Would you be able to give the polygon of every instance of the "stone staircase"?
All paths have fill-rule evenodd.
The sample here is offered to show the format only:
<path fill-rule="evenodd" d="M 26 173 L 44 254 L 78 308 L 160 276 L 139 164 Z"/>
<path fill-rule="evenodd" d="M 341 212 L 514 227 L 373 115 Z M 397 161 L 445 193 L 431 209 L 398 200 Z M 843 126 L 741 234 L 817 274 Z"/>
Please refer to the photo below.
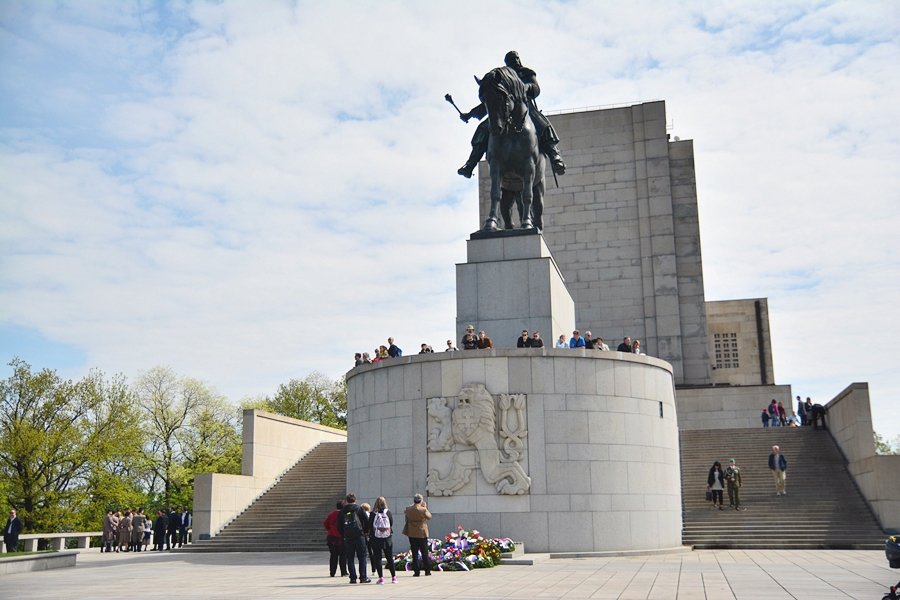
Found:
<path fill-rule="evenodd" d="M 680 432 L 684 528 L 682 543 L 700 548 L 883 549 L 885 536 L 846 468 L 844 458 L 828 432 L 810 428 L 759 428 Z M 704 498 L 709 467 L 717 459 L 724 469 L 733 456 L 742 473 L 741 505 L 748 510 L 740 512 L 728 508 L 728 491 L 724 492 L 725 511 L 714 509 Z M 776 497 L 767 458 L 776 443 L 788 461 L 785 496 Z"/>
<path fill-rule="evenodd" d="M 272 552 L 327 551 L 323 522 L 328 513 L 334 510 L 335 502 L 346 495 L 346 442 L 320 443 L 292 468 L 272 487 L 210 540 L 198 541 L 178 550 L 192 552 Z"/>

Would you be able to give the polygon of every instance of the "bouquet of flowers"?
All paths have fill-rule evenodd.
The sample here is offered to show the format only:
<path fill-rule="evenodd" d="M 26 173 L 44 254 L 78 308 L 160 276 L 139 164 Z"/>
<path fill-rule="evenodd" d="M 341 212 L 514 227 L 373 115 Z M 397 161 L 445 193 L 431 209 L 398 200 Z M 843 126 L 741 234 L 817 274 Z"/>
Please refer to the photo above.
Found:
<path fill-rule="evenodd" d="M 440 571 L 468 571 L 475 568 L 489 568 L 500 564 L 500 557 L 502 553 L 515 551 L 515 544 L 510 538 L 498 538 L 490 539 L 483 537 L 476 529 L 468 530 L 458 525 L 457 530 L 446 535 L 444 540 L 436 539 L 429 539 L 429 558 L 433 567 Z M 408 570 L 412 569 L 412 557 L 410 551 L 395 556 L 395 565 L 397 569 Z"/>

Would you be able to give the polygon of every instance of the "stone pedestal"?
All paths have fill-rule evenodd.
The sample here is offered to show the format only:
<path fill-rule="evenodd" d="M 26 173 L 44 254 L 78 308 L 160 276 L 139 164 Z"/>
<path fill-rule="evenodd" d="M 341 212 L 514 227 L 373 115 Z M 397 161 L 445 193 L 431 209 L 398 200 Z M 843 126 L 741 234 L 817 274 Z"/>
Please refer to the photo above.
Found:
<path fill-rule="evenodd" d="M 473 234 L 467 242 L 467 263 L 457 265 L 457 344 L 465 333 L 466 324 L 474 324 L 476 331 L 484 329 L 496 347 L 514 347 L 522 329 L 539 330 L 546 346 L 552 347 L 560 334 L 570 337 L 575 325 L 574 302 L 566 287 L 564 279 L 541 234 L 535 231 L 511 230 L 488 234 L 480 232 Z"/>
<path fill-rule="evenodd" d="M 423 493 L 434 516 L 429 525 L 431 537 L 441 537 L 461 526 L 477 529 L 488 537 L 510 537 L 536 552 L 598 552 L 667 549 L 681 545 L 682 515 L 677 421 L 671 365 L 653 357 L 578 349 L 517 349 L 513 348 L 404 356 L 354 368 L 347 375 L 348 428 L 347 489 L 369 503 L 384 495 L 397 520 L 416 492 Z M 407 537 L 394 535 L 394 551 L 406 550 Z"/>

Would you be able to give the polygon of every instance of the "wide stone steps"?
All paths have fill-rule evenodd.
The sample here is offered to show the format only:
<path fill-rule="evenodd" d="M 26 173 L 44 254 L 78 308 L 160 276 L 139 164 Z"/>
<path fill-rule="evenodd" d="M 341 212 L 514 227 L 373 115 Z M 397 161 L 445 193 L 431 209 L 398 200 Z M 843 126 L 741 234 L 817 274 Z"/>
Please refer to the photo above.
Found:
<path fill-rule="evenodd" d="M 807 549 L 828 548 L 883 549 L 884 535 L 846 468 L 843 457 L 828 432 L 809 428 L 761 428 L 680 432 L 684 529 L 683 543 L 699 548 L 790 548 Z M 709 468 L 716 459 L 725 467 L 733 456 L 742 473 L 741 504 L 748 510 L 739 512 L 727 507 L 727 490 L 724 494 L 726 506 L 721 512 L 705 500 L 706 482 Z M 785 496 L 775 496 L 771 472 L 768 468 L 768 456 L 776 443 L 788 460 Z"/>
<path fill-rule="evenodd" d="M 199 541 L 178 550 L 193 552 L 247 552 L 262 551 L 271 552 L 326 551 L 323 523 L 324 518 L 334 509 L 335 502 L 346 494 L 346 442 L 320 443 L 285 474 L 277 483 L 210 540 Z"/>

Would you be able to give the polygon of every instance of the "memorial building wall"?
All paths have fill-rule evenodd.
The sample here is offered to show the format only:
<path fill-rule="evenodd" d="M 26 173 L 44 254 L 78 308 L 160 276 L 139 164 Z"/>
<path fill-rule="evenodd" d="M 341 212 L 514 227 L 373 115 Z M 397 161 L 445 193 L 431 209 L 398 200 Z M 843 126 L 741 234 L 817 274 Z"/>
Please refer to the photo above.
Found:
<path fill-rule="evenodd" d="M 641 340 L 645 352 L 672 363 L 676 384 L 705 385 L 711 383 L 692 142 L 668 142 L 664 101 L 657 101 L 626 107 L 549 115 L 561 139 L 559 147 L 568 168 L 557 187 L 549 170 L 546 186 L 543 235 L 564 276 L 575 303 L 577 328 L 603 337 L 613 348 L 627 335 Z M 486 162 L 480 165 L 480 201 L 482 222 L 488 212 L 490 184 Z"/>

